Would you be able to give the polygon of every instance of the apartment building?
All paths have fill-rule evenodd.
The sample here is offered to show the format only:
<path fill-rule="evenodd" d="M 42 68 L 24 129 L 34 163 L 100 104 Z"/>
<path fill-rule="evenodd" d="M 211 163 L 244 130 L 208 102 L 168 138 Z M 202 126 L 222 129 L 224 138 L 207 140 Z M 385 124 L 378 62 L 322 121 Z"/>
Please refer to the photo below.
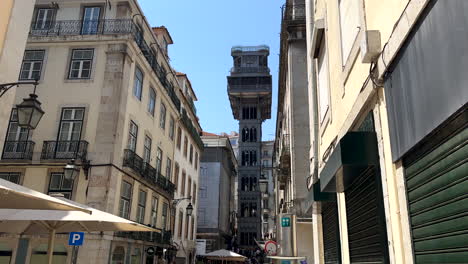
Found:
<path fill-rule="evenodd" d="M 262 168 L 261 177 L 265 182 L 265 190 L 262 194 L 262 236 L 263 240 L 276 239 L 276 213 L 275 211 L 276 193 L 275 191 L 276 185 L 274 178 L 272 159 L 274 147 L 274 141 L 262 141 L 261 154 L 261 166 Z M 262 185 L 262 182 L 258 183 Z"/>
<path fill-rule="evenodd" d="M 176 73 L 180 86 L 178 94 L 181 99 L 181 114 L 177 121 L 177 129 L 174 135 L 176 144 L 174 152 L 174 166 L 173 181 L 176 186 L 173 215 L 174 219 L 174 243 L 177 248 L 176 263 L 184 264 L 194 263 L 196 246 L 195 242 L 197 226 L 198 190 L 199 186 L 200 164 L 200 159 L 203 152 L 203 143 L 200 137 L 201 129 L 196 112 L 194 102 L 198 99 L 186 74 L 180 73 Z M 193 213 L 187 212 L 187 207 L 191 208 Z"/>
<path fill-rule="evenodd" d="M 468 243 L 466 237 L 468 225 L 465 219 L 468 206 L 466 194 L 468 190 L 466 174 L 467 168 L 468 116 L 467 111 L 468 93 L 465 75 L 468 63 L 467 54 L 467 22 L 468 3 L 462 0 L 446 1 L 414 0 L 380 1 L 310 0 L 306 2 L 307 24 L 307 55 L 311 124 L 317 124 L 309 131 L 313 149 L 310 154 L 313 179 L 308 186 L 313 228 L 313 263 L 454 263 L 466 261 Z"/>
<path fill-rule="evenodd" d="M 14 102 L 14 98 L 16 91 L 16 87 L 6 90 L 9 86 L 3 87 L 4 84 L 17 82 L 21 65 L 22 56 L 25 48 L 28 35 L 31 17 L 33 12 L 35 0 L 3 0 L 0 12 L 0 120 L 8 120 L 11 112 L 11 108 Z M 7 126 L 0 126 L 0 148 L 3 148 Z M 32 93 L 32 86 L 25 86 L 20 89 L 29 89 Z"/>
<path fill-rule="evenodd" d="M 283 226 L 281 221 L 277 221 L 278 234 L 277 239 L 280 246 L 279 255 L 284 256 L 307 256 L 310 260 L 312 256 L 312 244 L 307 242 L 312 235 L 312 225 L 311 213 L 307 211 L 307 197 L 308 193 L 307 184 L 310 179 L 309 154 L 310 148 L 310 133 L 309 102 L 307 81 L 307 58 L 305 2 L 300 0 L 287 0 L 282 9 L 282 20 L 280 40 L 280 60 L 278 98 L 274 163 L 278 170 L 274 170 L 277 181 L 277 192 L 278 196 L 276 212 L 279 219 L 289 219 L 291 226 Z"/>
<path fill-rule="evenodd" d="M 222 249 L 232 249 L 236 247 L 235 237 L 236 235 L 236 218 L 237 208 L 234 200 L 236 191 L 234 187 L 237 180 L 237 161 L 229 138 L 224 135 L 218 135 L 211 133 L 203 132 L 202 140 L 205 146 L 205 150 L 201 158 L 201 169 L 199 193 L 198 221 L 197 238 L 206 241 L 206 253 Z"/>
<path fill-rule="evenodd" d="M 184 109 L 189 109 L 178 97 L 182 98 L 178 78 L 169 63 L 167 48 L 172 41 L 166 27 L 152 28 L 145 19 L 137 1 L 99 2 L 63 0 L 54 2 L 38 0 L 34 11 L 27 44 L 19 76 L 20 81 L 40 80 L 36 93 L 41 100 L 45 113 L 37 128 L 31 131 L 18 127 L 16 110 L 11 108 L 9 118 L 2 121 L 8 129 L 0 163 L 0 173 L 1 177 L 48 194 L 61 194 L 65 197 L 146 225 L 154 226 L 160 232 L 109 232 L 86 234 L 85 243 L 75 254 L 67 244 L 68 234 L 58 234 L 54 251 L 54 262 L 69 263 L 74 259 L 79 263 L 87 263 L 91 259 L 96 263 L 150 263 L 169 262 L 175 260 L 177 247 L 172 243 L 174 220 L 172 212 L 175 187 L 173 175 L 176 157 L 176 131 L 183 125 L 185 139 L 187 130 L 193 138 L 194 133 L 184 121 Z M 0 244 L 11 249 L 14 263 L 40 263 L 45 257 L 44 253 L 47 249 L 47 236 L 22 236 L 0 238 Z M 193 147 L 192 174 L 195 178 L 200 147 Z M 19 102 L 30 92 L 26 89 L 16 89 L 15 103 Z M 64 174 L 64 168 L 67 164 L 77 168 L 74 175 Z M 187 170 L 187 166 L 179 161 L 179 165 Z M 146 253 L 150 247 L 155 254 Z M 191 113 L 190 120 L 197 120 Z"/>

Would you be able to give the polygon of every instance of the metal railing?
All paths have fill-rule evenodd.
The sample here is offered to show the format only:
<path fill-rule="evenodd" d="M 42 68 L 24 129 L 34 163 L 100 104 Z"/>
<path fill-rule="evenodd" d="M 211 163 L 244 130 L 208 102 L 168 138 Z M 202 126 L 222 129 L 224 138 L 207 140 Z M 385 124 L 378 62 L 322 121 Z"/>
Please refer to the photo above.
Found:
<path fill-rule="evenodd" d="M 2 159 L 6 159 L 27 160 L 32 160 L 33 151 L 35 146 L 35 142 L 31 141 L 5 141 L 2 157 Z"/>
<path fill-rule="evenodd" d="M 245 90 L 246 92 L 249 90 L 260 90 L 271 91 L 272 87 L 272 85 L 268 84 L 249 85 L 238 84 L 232 84 L 227 86 L 230 88 L 228 89 L 233 90 Z"/>
<path fill-rule="evenodd" d="M 170 245 L 171 243 L 172 235 L 170 231 L 163 231 L 162 233 L 154 232 L 114 232 L 115 236 L 125 238 L 136 240 L 140 240 L 143 241 Z"/>
<path fill-rule="evenodd" d="M 86 159 L 87 155 L 88 142 L 80 140 L 78 141 L 44 141 L 41 155 L 41 159 L 45 160 L 52 159 Z"/>
<path fill-rule="evenodd" d="M 156 54 L 150 47 L 144 38 L 143 32 L 141 30 L 131 19 L 106 19 L 102 20 L 91 21 L 75 20 L 68 20 L 54 21 L 44 24 L 32 23 L 29 34 L 34 37 L 72 36 L 101 35 L 132 35 L 134 40 L 141 51 L 141 53 L 148 62 L 162 84 L 177 109 L 180 111 L 181 103 L 175 92 L 173 84 L 167 79 L 167 74 L 163 67 L 158 63 Z"/>
<path fill-rule="evenodd" d="M 292 4 L 284 5 L 282 8 L 283 15 L 283 19 L 284 21 L 293 22 L 304 22 L 305 24 L 306 18 L 306 13 L 305 4 L 301 3 L 299 4 Z"/>
<path fill-rule="evenodd" d="M 290 140 L 289 134 L 283 134 L 282 137 L 282 141 L 281 139 L 282 145 L 282 149 L 281 147 L 282 153 L 289 152 L 290 150 L 290 142 L 289 138 Z"/>
<path fill-rule="evenodd" d="M 143 159 L 130 149 L 125 149 L 124 152 L 123 166 L 130 168 L 150 183 L 159 187 L 173 195 L 175 190 L 175 186 L 169 179 L 165 177 L 153 167 L 148 163 L 143 160 Z"/>
<path fill-rule="evenodd" d="M 201 138 L 196 129 L 193 125 L 185 110 L 183 112 L 182 110 L 182 115 L 181 120 L 183 124 L 189 132 L 191 136 L 195 141 L 197 145 L 200 149 L 203 149 L 204 147 L 203 140 L 202 142 Z"/>
<path fill-rule="evenodd" d="M 260 45 L 258 46 L 234 46 L 231 48 L 231 52 L 250 52 L 265 51 L 269 51 L 269 47 L 266 45 Z"/>
<path fill-rule="evenodd" d="M 270 71 L 271 70 L 267 67 L 232 67 L 231 69 L 231 73 L 269 73 Z"/>
<path fill-rule="evenodd" d="M 127 34 L 135 32 L 135 25 L 131 19 L 108 19 L 104 20 L 89 21 L 77 20 L 69 20 L 53 21 L 45 24 L 41 23 L 32 23 L 29 34 L 32 36 L 63 36 L 84 35 Z"/>

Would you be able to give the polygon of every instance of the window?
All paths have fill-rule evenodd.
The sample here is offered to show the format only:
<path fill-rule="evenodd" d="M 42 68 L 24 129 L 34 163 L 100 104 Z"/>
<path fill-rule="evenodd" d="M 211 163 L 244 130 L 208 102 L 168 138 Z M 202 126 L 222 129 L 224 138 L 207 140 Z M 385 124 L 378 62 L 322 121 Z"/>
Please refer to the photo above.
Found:
<path fill-rule="evenodd" d="M 178 187 L 179 170 L 180 170 L 178 163 L 176 161 L 175 166 L 174 175 L 173 182 L 175 186 L 175 190 L 179 189 L 178 188 Z"/>
<path fill-rule="evenodd" d="M 185 183 L 186 179 L 186 174 L 184 170 L 182 173 L 181 189 L 181 195 L 184 196 L 185 196 L 185 187 L 186 187 Z"/>
<path fill-rule="evenodd" d="M 198 170 L 198 163 L 199 159 L 198 152 L 195 152 L 195 161 L 194 159 L 195 163 L 195 166 L 194 164 L 195 170 Z"/>
<path fill-rule="evenodd" d="M 73 180 L 65 178 L 63 173 L 51 173 L 50 178 L 49 186 L 48 190 L 48 194 L 59 193 L 63 194 L 65 198 L 70 199 L 71 199 L 72 195 L 73 187 Z"/>
<path fill-rule="evenodd" d="M 180 127 L 178 127 L 177 130 L 177 147 L 180 151 L 181 148 L 182 138 L 182 132 Z"/>
<path fill-rule="evenodd" d="M 341 40 L 342 58 L 342 62 L 343 66 L 345 65 L 347 60 L 350 55 L 351 50 L 356 39 L 358 35 L 360 26 L 359 6 L 360 2 L 359 0 L 339 0 L 339 10 L 341 33 Z"/>
<path fill-rule="evenodd" d="M 182 239 L 183 231 L 182 233 L 183 225 L 183 212 L 181 211 L 179 211 L 178 228 L 179 229 L 178 231 L 178 235 L 180 239 Z"/>
<path fill-rule="evenodd" d="M 166 175 L 167 179 L 169 179 L 170 181 L 172 174 L 171 176 L 172 172 L 172 162 L 170 158 L 167 158 L 166 165 Z"/>
<path fill-rule="evenodd" d="M 184 157 L 187 157 L 188 147 L 188 139 L 186 135 L 184 138 Z"/>
<path fill-rule="evenodd" d="M 196 183 L 194 183 L 193 190 L 192 200 L 194 204 L 196 203 L 197 195 L 197 187 Z"/>
<path fill-rule="evenodd" d="M 160 128 L 165 129 L 166 117 L 166 106 L 162 103 L 161 102 L 160 117 Z"/>
<path fill-rule="evenodd" d="M 85 7 L 83 12 L 82 29 L 82 34 L 97 34 L 98 32 L 99 24 L 99 20 L 101 11 L 101 7 Z"/>
<path fill-rule="evenodd" d="M 187 196 L 191 196 L 192 195 L 191 190 L 192 192 L 192 181 L 190 175 L 188 178 L 188 182 L 187 186 L 188 188 L 187 192 Z"/>
<path fill-rule="evenodd" d="M 144 153 L 143 157 L 145 162 L 148 163 L 150 163 L 151 159 L 151 153 L 152 139 L 150 137 L 146 136 L 145 135 L 144 148 Z"/>
<path fill-rule="evenodd" d="M 137 222 L 144 224 L 145 213 L 146 201 L 147 193 L 144 191 L 140 190 L 139 193 L 138 199 L 137 216 Z"/>
<path fill-rule="evenodd" d="M 190 240 L 193 240 L 194 238 L 195 229 L 194 228 L 194 224 L 195 220 L 194 222 L 194 217 L 191 217 L 191 227 Z"/>
<path fill-rule="evenodd" d="M 170 119 L 169 128 L 169 137 L 172 141 L 174 139 L 175 127 L 175 121 L 173 117 L 171 115 Z"/>
<path fill-rule="evenodd" d="M 18 172 L 0 172 L 0 179 L 3 179 L 12 182 L 16 184 L 19 184 L 20 178 L 20 173 Z"/>
<path fill-rule="evenodd" d="M 149 92 L 148 110 L 148 111 L 153 117 L 155 112 L 156 98 L 156 93 L 154 89 L 150 87 Z"/>
<path fill-rule="evenodd" d="M 317 64 L 318 66 L 318 71 L 319 101 L 319 105 L 320 121 L 323 121 L 329 108 L 329 101 L 328 66 L 328 58 L 327 49 L 325 41 L 325 38 L 323 38 L 322 41 L 319 55 Z"/>
<path fill-rule="evenodd" d="M 34 30 L 47 30 L 51 28 L 54 17 L 54 12 L 55 10 L 51 8 L 40 8 L 36 10 L 36 15 L 35 17 L 33 26 Z"/>
<path fill-rule="evenodd" d="M 20 158 L 24 157 L 25 151 L 26 153 L 28 143 L 27 142 L 29 134 L 29 129 L 19 127 L 18 122 L 18 116 L 17 109 L 12 109 L 12 110 L 8 127 L 6 139 L 5 144 L 4 142 L 3 158 Z"/>
<path fill-rule="evenodd" d="M 112 264 L 123 264 L 125 260 L 125 252 L 124 247 L 120 246 L 116 246 L 114 250 L 112 256 Z"/>
<path fill-rule="evenodd" d="M 159 172 L 159 175 L 162 171 L 162 162 L 163 152 L 161 148 L 158 148 L 157 152 L 156 161 L 156 170 L 158 174 Z"/>
<path fill-rule="evenodd" d="M 20 76 L 20 80 L 33 80 L 40 79 L 45 52 L 44 50 L 26 50 L 24 54 L 24 56 L 21 68 Z"/>
<path fill-rule="evenodd" d="M 84 116 L 84 108 L 63 108 L 62 111 L 60 124 L 59 131 L 59 141 L 79 141 L 81 137 L 81 132 Z"/>
<path fill-rule="evenodd" d="M 72 55 L 70 65 L 69 79 L 88 79 L 91 77 L 91 73 L 94 51 L 94 49 L 72 49 Z"/>
<path fill-rule="evenodd" d="M 205 187 L 200 187 L 200 197 L 203 198 L 207 198 L 207 188 Z"/>
<path fill-rule="evenodd" d="M 241 162 L 242 166 L 256 166 L 257 164 L 257 152 L 255 151 L 242 151 L 241 156 Z"/>
<path fill-rule="evenodd" d="M 191 217 L 187 215 L 185 219 L 185 239 L 188 239 L 189 233 L 189 222 Z"/>
<path fill-rule="evenodd" d="M 119 208 L 119 216 L 128 219 L 130 218 L 131 202 L 132 190 L 132 186 L 129 182 L 123 181 L 121 186 L 121 190 Z"/>
<path fill-rule="evenodd" d="M 168 204 L 169 203 L 163 203 L 162 216 L 162 220 L 163 224 L 162 229 L 165 230 L 166 230 L 167 222 Z"/>
<path fill-rule="evenodd" d="M 158 203 L 158 199 L 157 197 L 153 197 L 152 199 L 151 206 L 151 217 L 150 222 L 151 226 L 155 227 L 157 223 L 157 217 Z"/>
<path fill-rule="evenodd" d="M 140 101 L 142 96 L 143 83 L 144 77 L 142 72 L 140 68 L 136 66 L 135 71 L 134 82 L 133 95 L 139 99 Z"/>
<path fill-rule="evenodd" d="M 193 145 L 190 145 L 190 150 L 189 161 L 191 165 L 193 162 Z"/>
<path fill-rule="evenodd" d="M 255 107 L 243 107 L 242 110 L 242 119 L 257 119 L 257 108 Z"/>
<path fill-rule="evenodd" d="M 257 131 L 255 127 L 251 127 L 253 128 L 250 128 L 249 138 L 250 142 L 257 142 Z"/>
<path fill-rule="evenodd" d="M 129 133 L 128 142 L 128 148 L 134 152 L 136 151 L 137 138 L 138 130 L 138 126 L 132 121 L 130 121 Z"/>

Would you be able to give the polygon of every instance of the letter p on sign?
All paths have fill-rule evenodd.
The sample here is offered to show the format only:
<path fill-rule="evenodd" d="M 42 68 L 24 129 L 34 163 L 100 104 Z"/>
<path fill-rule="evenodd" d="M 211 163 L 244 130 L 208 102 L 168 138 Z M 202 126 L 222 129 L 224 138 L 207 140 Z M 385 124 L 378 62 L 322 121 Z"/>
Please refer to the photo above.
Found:
<path fill-rule="evenodd" d="M 84 238 L 84 232 L 70 232 L 69 237 L 69 242 L 68 244 L 72 246 L 81 246 L 83 244 Z"/>

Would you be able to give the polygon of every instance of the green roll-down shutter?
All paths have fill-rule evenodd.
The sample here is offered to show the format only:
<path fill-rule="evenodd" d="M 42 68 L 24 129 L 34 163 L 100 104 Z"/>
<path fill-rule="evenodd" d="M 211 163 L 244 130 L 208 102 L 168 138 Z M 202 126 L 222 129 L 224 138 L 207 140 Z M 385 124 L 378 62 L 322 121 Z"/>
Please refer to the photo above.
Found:
<path fill-rule="evenodd" d="M 323 236 L 324 252 L 324 256 L 325 264 L 341 264 L 341 252 L 339 240 L 338 222 L 338 218 L 337 203 L 334 201 L 330 201 L 328 202 L 322 202 L 322 216 Z"/>
<path fill-rule="evenodd" d="M 460 132 L 409 165 L 405 165 L 405 171 L 410 219 L 415 259 L 415 263 L 468 263 L 468 140 L 468 129 L 465 128 Z"/>

